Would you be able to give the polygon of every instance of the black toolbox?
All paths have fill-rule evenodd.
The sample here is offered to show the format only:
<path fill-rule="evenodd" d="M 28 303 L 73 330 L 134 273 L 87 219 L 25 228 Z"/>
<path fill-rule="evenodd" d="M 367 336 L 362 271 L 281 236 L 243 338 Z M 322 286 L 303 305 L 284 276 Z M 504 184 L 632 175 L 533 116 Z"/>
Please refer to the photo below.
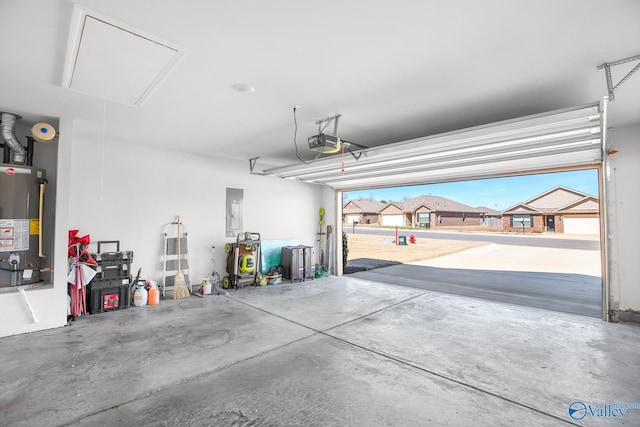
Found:
<path fill-rule="evenodd" d="M 130 291 L 130 287 L 132 283 L 131 270 L 131 264 L 133 260 L 133 251 L 120 251 L 120 241 L 97 241 L 97 253 L 91 254 L 96 262 L 96 268 L 97 274 L 87 286 L 87 306 L 90 314 L 129 308 L 131 298 Z M 115 245 L 115 251 L 111 252 L 103 252 L 103 245 Z"/>
<path fill-rule="evenodd" d="M 97 244 L 97 253 L 91 254 L 97 264 L 97 273 L 96 278 L 102 279 L 111 278 L 126 278 L 131 276 L 131 264 L 133 260 L 133 251 L 120 251 L 120 241 L 99 241 Z M 103 245 L 110 244 L 115 245 L 117 251 L 113 252 L 102 252 L 101 250 Z"/>
<path fill-rule="evenodd" d="M 123 283 L 123 279 L 119 278 L 111 279 L 100 279 L 94 278 L 87 286 L 87 305 L 89 314 L 93 314 L 103 312 L 119 310 L 129 308 L 130 304 L 130 283 Z M 130 282 L 130 280 L 125 281 Z"/>

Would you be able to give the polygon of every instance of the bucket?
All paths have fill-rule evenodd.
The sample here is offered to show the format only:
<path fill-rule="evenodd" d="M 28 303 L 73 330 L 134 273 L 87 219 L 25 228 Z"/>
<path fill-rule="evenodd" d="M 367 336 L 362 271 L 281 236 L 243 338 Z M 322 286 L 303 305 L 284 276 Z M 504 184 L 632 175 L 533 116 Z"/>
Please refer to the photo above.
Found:
<path fill-rule="evenodd" d="M 210 282 L 209 278 L 204 278 L 202 281 L 200 290 L 200 294 L 203 295 L 207 295 L 211 294 L 212 290 L 212 286 Z"/>
<path fill-rule="evenodd" d="M 267 284 L 270 285 L 276 285 L 281 283 L 282 279 L 282 274 L 278 274 L 280 273 L 272 275 L 271 274 L 267 276 Z"/>

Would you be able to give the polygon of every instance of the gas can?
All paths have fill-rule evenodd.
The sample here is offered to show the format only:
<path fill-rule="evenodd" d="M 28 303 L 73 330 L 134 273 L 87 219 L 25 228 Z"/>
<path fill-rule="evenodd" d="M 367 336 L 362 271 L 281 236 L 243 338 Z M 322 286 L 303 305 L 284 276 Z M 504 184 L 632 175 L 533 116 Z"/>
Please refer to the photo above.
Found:
<path fill-rule="evenodd" d="M 135 292 L 134 291 L 133 301 L 135 306 L 140 307 L 146 305 L 148 300 L 148 293 L 143 284 L 137 286 Z"/>

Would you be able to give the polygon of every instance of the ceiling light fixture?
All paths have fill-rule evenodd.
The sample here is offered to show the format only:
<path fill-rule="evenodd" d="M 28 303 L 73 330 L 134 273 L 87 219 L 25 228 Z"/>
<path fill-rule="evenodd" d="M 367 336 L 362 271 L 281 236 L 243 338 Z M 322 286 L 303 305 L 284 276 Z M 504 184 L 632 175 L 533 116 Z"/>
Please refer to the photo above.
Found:
<path fill-rule="evenodd" d="M 232 85 L 232 89 L 237 92 L 241 94 L 251 94 L 255 92 L 255 88 L 252 86 L 248 84 L 241 83 L 237 83 L 237 84 Z"/>

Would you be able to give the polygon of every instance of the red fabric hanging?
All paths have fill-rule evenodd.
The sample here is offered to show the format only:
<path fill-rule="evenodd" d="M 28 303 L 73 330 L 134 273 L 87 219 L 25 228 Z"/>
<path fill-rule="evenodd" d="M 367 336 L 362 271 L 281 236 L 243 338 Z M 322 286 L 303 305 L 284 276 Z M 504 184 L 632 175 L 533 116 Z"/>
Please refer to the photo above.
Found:
<path fill-rule="evenodd" d="M 88 251 L 90 240 L 90 235 L 78 237 L 79 230 L 69 230 L 68 247 L 68 255 L 70 259 L 70 277 L 74 278 L 69 283 L 70 309 L 70 314 L 73 318 L 87 314 L 86 297 L 86 285 L 89 281 L 84 279 L 83 265 L 95 266 L 97 264 Z"/>

